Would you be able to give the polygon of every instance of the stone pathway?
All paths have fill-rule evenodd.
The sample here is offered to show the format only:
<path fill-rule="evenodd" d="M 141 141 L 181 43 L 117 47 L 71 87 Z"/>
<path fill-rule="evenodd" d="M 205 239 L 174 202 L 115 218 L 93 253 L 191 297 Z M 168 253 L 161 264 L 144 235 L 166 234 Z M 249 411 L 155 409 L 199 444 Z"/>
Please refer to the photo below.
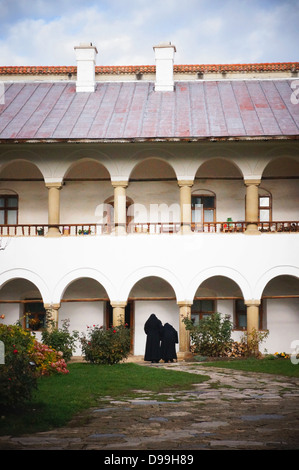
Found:
<path fill-rule="evenodd" d="M 139 364 L 144 366 L 168 368 L 211 376 L 208 381 L 194 386 L 189 390 L 166 394 L 156 395 L 146 391 L 139 391 L 139 397 L 133 400 L 125 397 L 121 400 L 115 401 L 106 396 L 104 405 L 76 416 L 68 426 L 56 430 L 18 437 L 0 436 L 0 450 L 105 450 L 109 452 L 135 450 L 172 450 L 181 451 L 237 449 L 244 450 L 274 450 L 299 449 L 299 379 L 236 371 L 218 368 L 205 368 L 199 363 L 178 362 L 173 364 Z"/>

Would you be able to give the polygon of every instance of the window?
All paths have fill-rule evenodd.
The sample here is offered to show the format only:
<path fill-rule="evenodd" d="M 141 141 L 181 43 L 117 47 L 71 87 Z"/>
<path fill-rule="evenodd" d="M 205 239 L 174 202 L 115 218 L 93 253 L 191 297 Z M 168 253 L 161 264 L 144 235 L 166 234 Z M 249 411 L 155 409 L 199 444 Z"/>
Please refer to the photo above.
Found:
<path fill-rule="evenodd" d="M 36 331 L 46 327 L 46 311 L 44 307 L 43 302 L 39 301 L 29 301 L 25 303 L 25 311 L 24 320 L 25 324 L 24 327 L 33 331 Z"/>
<path fill-rule="evenodd" d="M 199 300 L 195 300 L 191 308 L 191 319 L 196 326 L 198 324 L 200 319 L 208 317 L 210 315 L 215 312 L 215 302 L 214 300 L 206 299 L 203 299 Z"/>
<path fill-rule="evenodd" d="M 215 196 L 205 195 L 196 195 L 192 197 L 191 205 L 192 213 L 192 222 L 194 223 L 215 222 Z"/>
<path fill-rule="evenodd" d="M 13 225 L 17 224 L 18 214 L 18 196 L 14 195 L 0 195 L 0 225 Z"/>
<path fill-rule="evenodd" d="M 271 200 L 270 196 L 261 196 L 260 194 L 259 199 L 259 221 L 262 222 L 270 222 L 271 220 Z"/>
<path fill-rule="evenodd" d="M 247 327 L 247 308 L 244 302 L 245 301 L 241 299 L 235 301 L 235 317 L 236 329 L 246 329 Z"/>

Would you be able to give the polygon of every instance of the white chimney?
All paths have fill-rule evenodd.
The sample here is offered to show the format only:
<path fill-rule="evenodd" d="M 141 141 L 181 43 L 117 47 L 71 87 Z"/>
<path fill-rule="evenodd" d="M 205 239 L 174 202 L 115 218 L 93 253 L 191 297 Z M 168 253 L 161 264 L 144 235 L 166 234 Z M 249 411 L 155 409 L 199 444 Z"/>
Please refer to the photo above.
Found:
<path fill-rule="evenodd" d="M 158 45 L 153 47 L 155 52 L 156 70 L 156 74 L 155 91 L 174 91 L 173 68 L 174 58 L 174 54 L 176 50 L 175 46 L 170 43 L 162 43 Z"/>
<path fill-rule="evenodd" d="M 96 62 L 97 48 L 90 43 L 82 43 L 78 46 L 74 46 L 76 56 L 77 66 L 77 73 L 76 92 L 94 92 L 95 88 L 95 66 Z"/>

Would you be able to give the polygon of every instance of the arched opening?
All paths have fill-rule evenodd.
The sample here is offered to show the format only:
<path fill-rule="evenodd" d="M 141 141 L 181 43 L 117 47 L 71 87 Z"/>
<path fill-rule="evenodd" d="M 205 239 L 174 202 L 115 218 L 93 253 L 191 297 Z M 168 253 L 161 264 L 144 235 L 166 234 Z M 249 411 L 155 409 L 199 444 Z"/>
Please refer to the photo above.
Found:
<path fill-rule="evenodd" d="M 88 326 L 96 325 L 99 326 L 106 326 L 106 313 L 109 300 L 106 290 L 97 280 L 90 278 L 80 278 L 73 281 L 67 286 L 62 295 L 59 313 L 59 326 L 61 326 L 65 320 L 69 321 L 69 329 L 78 331 L 81 333 L 86 333 Z M 78 347 L 74 355 L 81 355 L 81 349 L 79 344 Z"/>
<path fill-rule="evenodd" d="M 261 186 L 272 194 L 272 221 L 299 221 L 299 161 L 288 157 L 280 157 L 282 158 L 277 158 L 268 163 L 263 172 L 262 177 Z"/>
<path fill-rule="evenodd" d="M 174 231 L 175 227 L 180 225 L 180 199 L 177 178 L 174 170 L 170 164 L 163 160 L 158 158 L 149 158 L 138 163 L 134 168 L 130 176 L 129 185 L 127 191 L 127 195 L 135 202 L 130 208 L 129 214 L 132 218 L 131 225 L 131 231 L 140 231 L 144 232 L 151 231 L 152 233 L 169 232 Z"/>
<path fill-rule="evenodd" d="M 18 322 L 27 330 L 34 331 L 37 337 L 41 335 L 41 331 L 46 325 L 46 312 L 41 294 L 39 290 L 34 283 L 26 279 L 16 278 L 5 283 L 0 290 L 0 315 L 4 324 L 14 324 Z"/>
<path fill-rule="evenodd" d="M 236 282 L 228 277 L 219 275 L 211 277 L 202 282 L 195 293 L 193 304 L 191 308 L 191 317 L 195 324 L 199 322 L 200 319 L 217 312 L 224 316 L 228 316 L 233 325 L 233 335 L 234 339 L 238 339 L 240 336 L 240 332 L 247 330 L 247 308 L 244 301 L 242 290 Z M 262 329 L 264 323 L 263 306 L 261 303 L 259 314 L 259 328 Z"/>
<path fill-rule="evenodd" d="M 244 184 L 242 173 L 235 163 L 223 158 L 211 158 L 203 163 L 197 170 L 192 191 L 192 218 L 194 223 L 231 222 L 243 222 L 245 219 L 245 205 L 244 203 L 246 191 Z"/>
<path fill-rule="evenodd" d="M 286 275 L 280 275 L 270 280 L 265 287 L 262 294 L 262 298 L 265 304 L 266 320 L 266 327 L 269 331 L 269 336 L 267 340 L 266 348 L 270 353 L 279 352 L 290 352 L 291 344 L 292 341 L 298 339 L 299 325 L 299 278 L 294 276 Z"/>
<path fill-rule="evenodd" d="M 48 195 L 43 176 L 41 172 L 35 164 L 25 160 L 15 160 L 4 166 L 0 174 L 0 225 L 23 225 L 46 224 L 48 215 Z M 13 235 L 17 233 L 16 229 L 10 229 L 9 234 Z"/>
<path fill-rule="evenodd" d="M 149 316 L 153 313 L 161 320 L 162 324 L 169 323 L 178 331 L 179 329 L 179 309 L 176 300 L 176 296 L 174 290 L 170 284 L 162 278 L 154 276 L 148 276 L 135 283 L 130 292 L 129 297 L 134 313 L 134 355 L 143 355 L 145 350 L 146 338 L 144 330 L 144 325 Z"/>
<path fill-rule="evenodd" d="M 72 164 L 66 173 L 64 179 L 63 188 L 61 192 L 61 205 L 60 218 L 62 224 L 92 224 L 99 223 L 99 217 L 97 208 L 109 197 L 113 195 L 113 188 L 111 184 L 110 175 L 107 169 L 100 163 L 94 160 L 88 159 L 82 159 Z"/>

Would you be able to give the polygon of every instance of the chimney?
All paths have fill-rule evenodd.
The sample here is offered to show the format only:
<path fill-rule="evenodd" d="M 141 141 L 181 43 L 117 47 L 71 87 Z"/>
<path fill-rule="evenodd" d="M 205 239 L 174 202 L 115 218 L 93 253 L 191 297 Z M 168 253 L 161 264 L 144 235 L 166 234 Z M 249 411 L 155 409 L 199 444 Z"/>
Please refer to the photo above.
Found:
<path fill-rule="evenodd" d="M 77 73 L 76 92 L 94 92 L 95 88 L 95 66 L 96 62 L 97 48 L 90 43 L 82 43 L 78 46 L 74 46 L 76 56 L 77 66 Z"/>
<path fill-rule="evenodd" d="M 153 47 L 155 52 L 156 70 L 156 74 L 155 91 L 174 91 L 173 68 L 174 58 L 174 54 L 176 51 L 176 47 L 169 42 L 167 43 L 162 43 L 158 45 Z"/>

